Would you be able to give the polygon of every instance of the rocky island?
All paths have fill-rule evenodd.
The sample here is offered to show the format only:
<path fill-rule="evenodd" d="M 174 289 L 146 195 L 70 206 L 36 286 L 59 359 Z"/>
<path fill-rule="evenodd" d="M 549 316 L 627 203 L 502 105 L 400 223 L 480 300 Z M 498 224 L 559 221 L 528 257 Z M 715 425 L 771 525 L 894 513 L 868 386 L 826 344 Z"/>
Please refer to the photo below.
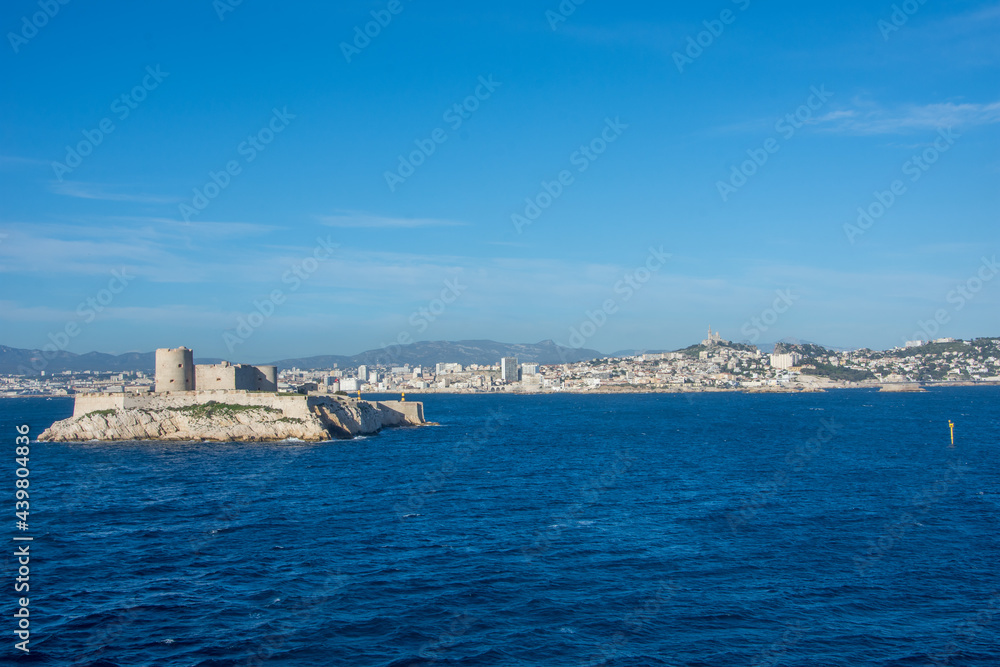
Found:
<path fill-rule="evenodd" d="M 399 401 L 368 401 L 336 395 L 279 394 L 276 390 L 276 368 L 227 364 L 193 366 L 191 350 L 180 348 L 175 350 L 157 350 L 156 391 L 150 394 L 104 393 L 77 395 L 72 418 L 56 422 L 39 436 L 39 441 L 117 441 L 140 440 L 189 441 L 278 441 L 282 440 L 323 441 L 376 433 L 386 427 L 425 425 L 422 403 Z"/>

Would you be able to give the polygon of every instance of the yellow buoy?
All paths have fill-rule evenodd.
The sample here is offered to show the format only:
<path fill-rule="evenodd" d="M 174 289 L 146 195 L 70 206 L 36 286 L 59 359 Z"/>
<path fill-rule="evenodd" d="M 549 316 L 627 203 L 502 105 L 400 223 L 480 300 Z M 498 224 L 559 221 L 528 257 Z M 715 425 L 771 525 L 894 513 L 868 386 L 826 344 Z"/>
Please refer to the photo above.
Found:
<path fill-rule="evenodd" d="M 954 448 L 954 430 L 955 424 L 950 420 L 949 419 L 949 424 L 951 439 L 951 443 L 950 448 Z"/>
<path fill-rule="evenodd" d="M 402 392 L 401 395 L 401 402 L 405 402 L 405 392 Z"/>

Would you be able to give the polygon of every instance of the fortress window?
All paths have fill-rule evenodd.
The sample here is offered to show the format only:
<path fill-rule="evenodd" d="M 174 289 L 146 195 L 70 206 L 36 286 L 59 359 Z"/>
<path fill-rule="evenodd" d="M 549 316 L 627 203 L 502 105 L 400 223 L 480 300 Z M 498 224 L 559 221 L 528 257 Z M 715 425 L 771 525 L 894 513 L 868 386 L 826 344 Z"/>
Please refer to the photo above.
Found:
<path fill-rule="evenodd" d="M 171 379 L 170 382 L 171 383 L 175 382 L 175 380 L 173 379 Z"/>
<path fill-rule="evenodd" d="M 181 368 L 182 366 L 182 364 L 178 364 L 178 368 Z"/>

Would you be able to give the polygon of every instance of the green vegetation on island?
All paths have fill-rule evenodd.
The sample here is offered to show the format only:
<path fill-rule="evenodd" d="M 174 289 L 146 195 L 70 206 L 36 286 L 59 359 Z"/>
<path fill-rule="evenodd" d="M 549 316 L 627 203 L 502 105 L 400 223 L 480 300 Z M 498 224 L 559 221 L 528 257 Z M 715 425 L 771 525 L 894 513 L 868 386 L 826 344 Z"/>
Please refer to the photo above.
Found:
<path fill-rule="evenodd" d="M 234 415 L 238 413 L 258 410 L 268 412 L 280 414 L 283 412 L 279 409 L 265 406 L 253 405 L 243 405 L 222 403 L 215 401 L 210 401 L 203 404 L 185 406 L 173 409 L 179 412 L 186 413 L 193 417 L 200 418 L 210 418 Z"/>

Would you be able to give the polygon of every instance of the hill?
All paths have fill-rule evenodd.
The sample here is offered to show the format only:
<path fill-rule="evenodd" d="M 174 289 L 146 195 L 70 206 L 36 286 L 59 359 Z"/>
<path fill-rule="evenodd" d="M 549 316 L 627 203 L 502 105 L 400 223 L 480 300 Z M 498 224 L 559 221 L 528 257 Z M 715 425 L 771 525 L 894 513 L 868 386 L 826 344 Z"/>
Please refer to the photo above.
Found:
<path fill-rule="evenodd" d="M 502 356 L 515 356 L 523 363 L 557 364 L 589 360 L 606 356 L 596 350 L 564 348 L 549 340 L 533 344 L 509 344 L 486 340 L 452 342 L 444 341 L 419 342 L 404 346 L 369 350 L 356 355 L 324 355 L 253 363 L 273 363 L 282 368 L 343 368 L 361 365 L 391 365 L 432 366 L 437 363 L 452 362 L 466 366 L 472 364 L 497 364 Z M 48 352 L 0 346 L 0 374 L 37 375 L 43 370 L 48 374 L 66 371 L 121 372 L 139 371 L 153 373 L 155 365 L 155 352 L 134 352 L 117 355 L 95 352 L 76 354 L 66 351 Z M 195 359 L 196 363 L 219 363 L 219 359 L 203 359 Z M 246 363 L 239 359 L 230 359 L 235 363 Z"/>
<path fill-rule="evenodd" d="M 486 340 L 469 340 L 465 341 L 427 341 L 401 346 L 370 350 L 353 356 L 317 356 L 293 359 L 286 359 L 275 362 L 280 368 L 332 368 L 334 364 L 341 368 L 362 365 L 391 365 L 432 366 L 438 363 L 457 363 L 467 366 L 472 364 L 489 365 L 497 364 L 502 357 L 514 356 L 522 363 L 558 364 L 589 360 L 606 356 L 596 350 L 567 348 L 557 345 L 554 341 L 548 340 L 533 344 L 509 344 Z"/>

